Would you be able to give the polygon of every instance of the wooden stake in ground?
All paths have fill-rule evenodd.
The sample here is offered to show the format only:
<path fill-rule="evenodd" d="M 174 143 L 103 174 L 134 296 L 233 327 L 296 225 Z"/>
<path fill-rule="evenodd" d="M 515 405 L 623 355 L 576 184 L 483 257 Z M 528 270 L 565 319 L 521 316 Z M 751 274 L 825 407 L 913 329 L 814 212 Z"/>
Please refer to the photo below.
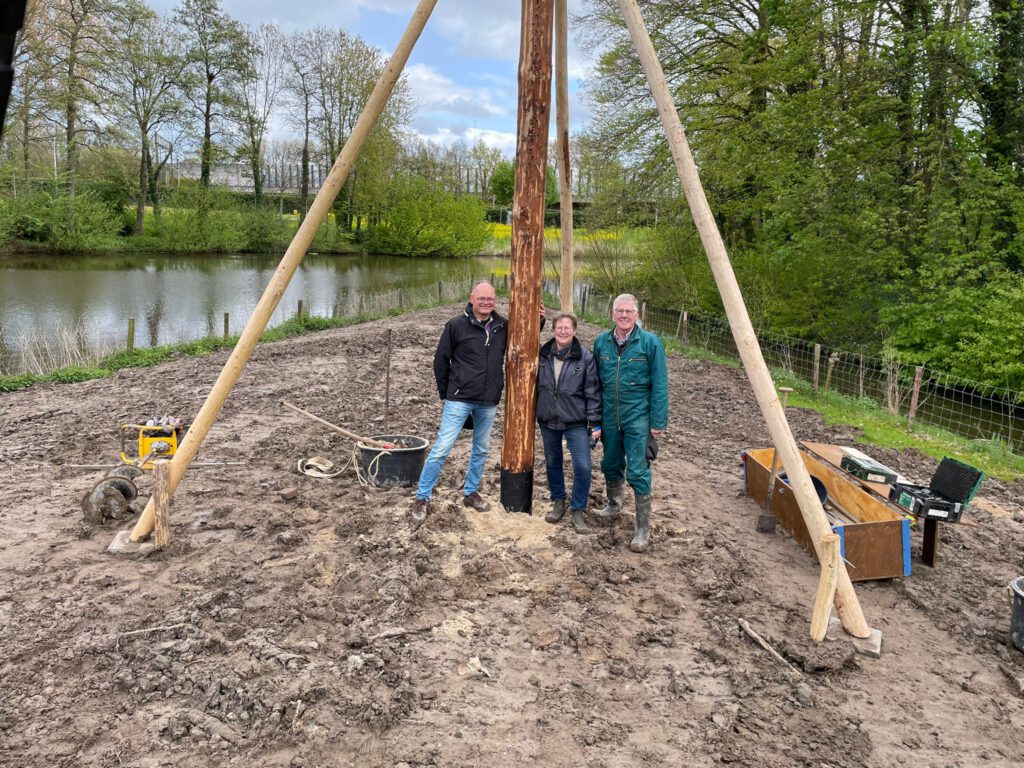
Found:
<path fill-rule="evenodd" d="M 169 467 L 169 494 L 172 495 L 219 413 L 284 293 L 293 275 L 306 253 L 317 231 L 345 182 L 370 132 L 375 125 L 403 70 L 408 57 L 438 0 L 420 0 L 418 5 L 396 49 L 377 82 L 351 134 L 293 239 L 217 380 L 174 456 Z M 131 533 L 130 541 L 139 541 L 153 531 L 154 503 L 151 499 Z"/>
<path fill-rule="evenodd" d="M 706 197 L 666 80 L 635 0 L 617 0 L 622 12 L 657 106 L 681 183 L 718 287 L 738 350 L 773 442 L 779 452 L 808 531 L 817 549 L 823 536 L 832 531 L 788 425 L 751 323 L 726 250 Z M 868 637 L 871 631 L 864 617 L 845 566 L 840 562 L 835 604 L 844 627 L 850 634 L 860 638 Z M 823 553 L 818 551 L 819 563 Z"/>
<path fill-rule="evenodd" d="M 507 392 L 506 397 L 501 479 L 501 502 L 507 511 L 529 513 L 532 509 L 536 383 L 538 365 L 540 320 L 539 316 L 544 242 L 544 211 L 552 61 L 552 32 L 553 10 L 551 0 L 522 0 L 521 46 L 518 71 L 519 89 L 515 186 L 512 214 L 510 285 L 510 304 L 506 361 Z"/>
<path fill-rule="evenodd" d="M 572 195 L 568 129 L 569 119 L 568 74 L 568 25 L 567 0 L 555 0 L 556 76 L 556 112 L 560 198 L 560 236 L 561 255 L 559 297 L 561 311 L 573 312 L 574 261 L 573 199 Z"/>
<path fill-rule="evenodd" d="M 163 549 L 170 543 L 169 522 L 169 510 L 170 498 L 168 480 L 168 461 L 164 459 L 157 459 L 153 465 L 154 489 L 153 493 L 154 507 L 154 542 L 157 549 Z"/>

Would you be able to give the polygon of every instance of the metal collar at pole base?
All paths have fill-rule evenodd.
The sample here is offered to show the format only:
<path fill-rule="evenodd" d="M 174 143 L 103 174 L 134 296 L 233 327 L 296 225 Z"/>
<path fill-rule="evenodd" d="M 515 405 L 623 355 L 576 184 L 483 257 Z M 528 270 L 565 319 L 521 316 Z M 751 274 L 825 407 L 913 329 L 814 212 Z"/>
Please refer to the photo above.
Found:
<path fill-rule="evenodd" d="M 501 469 L 501 475 L 500 496 L 502 505 L 507 512 L 517 512 L 532 514 L 533 471 L 515 472 L 509 470 Z"/>

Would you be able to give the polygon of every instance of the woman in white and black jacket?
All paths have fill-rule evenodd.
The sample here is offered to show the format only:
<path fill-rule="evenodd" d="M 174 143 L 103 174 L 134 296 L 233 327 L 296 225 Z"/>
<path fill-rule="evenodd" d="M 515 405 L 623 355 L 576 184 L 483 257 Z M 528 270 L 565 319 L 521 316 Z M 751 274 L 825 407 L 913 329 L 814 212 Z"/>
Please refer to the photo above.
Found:
<path fill-rule="evenodd" d="M 584 516 L 591 485 L 591 431 L 598 435 L 601 427 L 601 390 L 593 353 L 582 345 L 576 337 L 577 319 L 572 313 L 560 313 L 555 316 L 553 324 L 554 337 L 541 347 L 539 364 L 536 413 L 542 436 L 545 455 L 547 477 L 553 505 L 545 520 L 550 523 L 558 523 L 565 514 L 566 502 L 562 444 L 564 439 L 569 448 L 573 467 L 573 480 L 570 504 L 573 526 L 578 533 L 587 531 Z"/>

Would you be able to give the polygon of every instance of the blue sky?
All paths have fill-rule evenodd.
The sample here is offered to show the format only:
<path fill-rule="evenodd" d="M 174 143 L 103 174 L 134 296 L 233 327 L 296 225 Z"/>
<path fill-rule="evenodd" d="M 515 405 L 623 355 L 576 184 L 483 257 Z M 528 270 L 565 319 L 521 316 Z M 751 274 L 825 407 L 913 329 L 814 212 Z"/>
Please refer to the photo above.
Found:
<path fill-rule="evenodd" d="M 512 156 L 515 142 L 517 71 L 521 3 L 516 0 L 439 0 L 406 68 L 412 93 L 419 107 L 411 128 L 422 137 L 447 144 L 460 139 L 472 145 L 478 138 Z M 414 0 L 221 0 L 221 7 L 233 17 L 250 26 L 275 21 L 286 33 L 315 26 L 341 27 L 389 54 L 405 29 L 418 2 Z M 578 130 L 588 119 L 587 108 L 578 90 L 590 66 L 587 54 L 578 49 L 570 26 L 569 72 L 571 132 Z M 166 13 L 178 5 L 178 0 L 147 0 L 156 11 Z M 570 17 L 582 0 L 569 0 Z"/>

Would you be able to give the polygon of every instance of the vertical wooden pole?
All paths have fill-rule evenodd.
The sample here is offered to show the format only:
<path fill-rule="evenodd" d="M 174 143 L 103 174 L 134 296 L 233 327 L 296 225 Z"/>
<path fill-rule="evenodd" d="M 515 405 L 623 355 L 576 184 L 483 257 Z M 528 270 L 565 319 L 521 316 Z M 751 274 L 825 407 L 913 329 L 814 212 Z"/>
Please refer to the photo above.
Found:
<path fill-rule="evenodd" d="M 304 303 L 302 299 L 298 300 L 296 317 L 301 319 L 303 317 L 304 309 Z"/>
<path fill-rule="evenodd" d="M 671 93 L 635 0 L 618 0 L 659 111 L 679 177 L 726 310 L 736 345 L 773 442 L 779 451 L 806 526 L 816 549 L 820 547 L 820 537 L 832 531 L 788 425 L 744 303 L 740 289 L 705 194 Z M 844 564 L 840 562 L 838 583 L 835 600 L 837 611 L 847 631 L 860 638 L 871 634 Z"/>
<path fill-rule="evenodd" d="M 813 352 L 812 388 L 814 392 L 817 392 L 819 388 L 819 380 L 820 362 L 821 348 L 820 344 L 815 344 Z"/>
<path fill-rule="evenodd" d="M 859 357 L 858 395 L 860 399 L 864 397 L 864 379 L 865 375 L 864 362 L 864 355 L 862 352 Z"/>
<path fill-rule="evenodd" d="M 134 351 L 135 341 L 135 318 L 129 318 L 127 336 L 126 349 L 128 353 L 132 353 Z"/>
<path fill-rule="evenodd" d="M 688 312 L 684 310 L 683 315 L 683 321 L 682 342 L 685 347 L 689 345 L 688 337 L 689 335 Z"/>
<path fill-rule="evenodd" d="M 506 397 L 501 479 L 501 502 L 507 511 L 530 513 L 532 508 L 536 381 L 538 365 L 540 320 L 539 316 L 544 244 L 544 210 L 552 61 L 552 37 L 553 5 L 551 0 L 523 0 L 518 80 L 519 84 L 515 186 L 512 215 L 510 304 L 506 361 Z"/>
<path fill-rule="evenodd" d="M 556 76 L 556 112 L 560 199 L 561 262 L 559 296 L 561 311 L 573 312 L 574 272 L 574 242 L 573 203 L 568 128 L 569 120 L 568 73 L 568 25 L 567 0 L 555 0 Z"/>
<path fill-rule="evenodd" d="M 384 416 L 384 430 L 386 434 L 390 434 L 389 425 L 389 407 L 390 385 L 390 375 L 392 344 L 392 329 L 388 328 L 386 336 L 386 342 L 385 365 L 386 374 Z"/>
<path fill-rule="evenodd" d="M 223 316 L 223 337 L 226 341 L 230 336 L 230 332 L 229 313 L 224 311 Z"/>
<path fill-rule="evenodd" d="M 438 0 L 421 0 L 392 56 L 378 80 L 346 143 L 293 239 L 218 378 L 170 464 L 169 481 L 169 494 L 173 494 L 184 473 L 196 454 L 243 369 L 301 261 L 345 182 L 370 132 L 375 125 L 404 68 L 410 53 Z M 149 535 L 153 528 L 153 503 L 151 499 L 130 534 L 130 541 L 137 541 Z"/>
<path fill-rule="evenodd" d="M 647 326 L 647 319 L 646 315 L 647 305 L 646 301 L 642 303 L 641 308 L 640 315 L 641 325 L 646 328 Z"/>
<path fill-rule="evenodd" d="M 168 476 L 168 461 L 164 459 L 157 459 L 153 464 L 154 489 L 153 493 L 154 507 L 154 542 L 157 549 L 164 549 L 170 543 L 169 522 L 169 508 L 170 498 Z"/>
<path fill-rule="evenodd" d="M 918 366 L 915 370 L 915 375 L 911 397 L 910 407 L 908 414 L 908 428 L 912 430 L 914 425 L 919 402 L 920 391 L 923 377 L 923 366 Z"/>

